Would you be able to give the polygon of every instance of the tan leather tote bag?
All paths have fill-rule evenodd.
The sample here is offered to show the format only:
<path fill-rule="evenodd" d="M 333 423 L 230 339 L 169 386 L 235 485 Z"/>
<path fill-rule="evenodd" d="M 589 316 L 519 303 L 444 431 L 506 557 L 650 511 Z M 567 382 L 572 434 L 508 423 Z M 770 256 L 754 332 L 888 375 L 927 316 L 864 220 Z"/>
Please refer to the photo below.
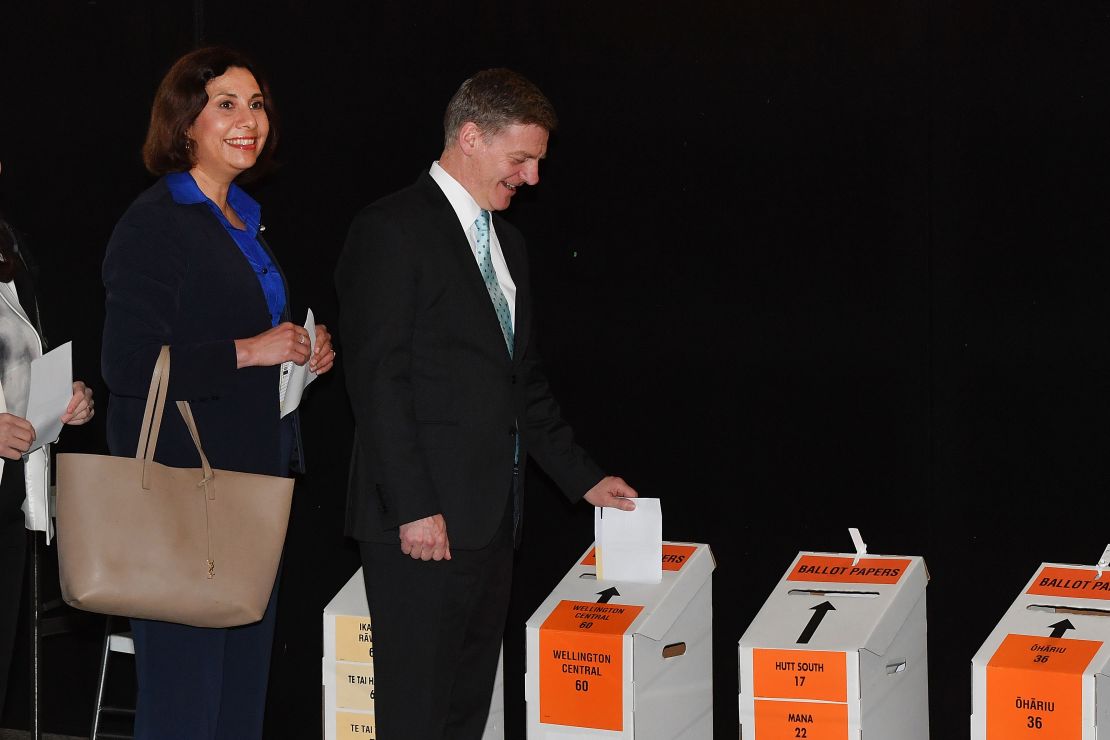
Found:
<path fill-rule="evenodd" d="M 294 481 L 288 478 L 213 469 L 206 458 L 188 401 L 176 402 L 198 452 L 201 468 L 172 468 L 153 461 L 164 410 L 169 378 L 169 346 L 162 348 L 153 373 L 135 458 L 86 454 L 57 455 L 57 534 L 61 589 L 64 600 L 75 608 L 101 613 L 166 621 L 201 627 L 231 627 L 261 620 L 275 581 L 288 524 Z"/>

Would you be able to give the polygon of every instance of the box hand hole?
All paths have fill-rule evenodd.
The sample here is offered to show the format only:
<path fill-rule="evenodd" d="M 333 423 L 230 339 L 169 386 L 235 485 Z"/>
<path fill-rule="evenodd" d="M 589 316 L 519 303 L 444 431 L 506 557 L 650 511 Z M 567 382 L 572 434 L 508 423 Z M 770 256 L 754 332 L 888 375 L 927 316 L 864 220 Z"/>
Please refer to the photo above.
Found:
<path fill-rule="evenodd" d="M 889 675 L 894 675 L 902 673 L 906 670 L 907 664 L 907 660 L 901 660 L 888 664 L 886 667 L 886 673 Z"/>
<path fill-rule="evenodd" d="M 686 642 L 680 642 L 678 643 L 673 643 L 665 646 L 662 651 L 662 657 L 665 659 L 684 655 L 686 651 Z"/>

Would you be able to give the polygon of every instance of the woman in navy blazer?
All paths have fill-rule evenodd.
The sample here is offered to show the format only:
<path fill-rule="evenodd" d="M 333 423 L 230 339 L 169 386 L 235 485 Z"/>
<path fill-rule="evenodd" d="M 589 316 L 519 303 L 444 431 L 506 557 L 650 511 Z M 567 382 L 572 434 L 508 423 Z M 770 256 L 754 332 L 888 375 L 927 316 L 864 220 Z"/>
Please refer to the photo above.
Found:
<path fill-rule="evenodd" d="M 113 232 L 102 267 L 107 296 L 101 367 L 110 392 L 107 423 L 111 454 L 134 456 L 149 380 L 161 345 L 171 345 L 170 400 L 190 400 L 207 456 L 214 467 L 285 476 L 300 455 L 295 413 L 279 418 L 279 373 L 283 362 L 306 363 L 319 374 L 330 370 L 335 355 L 326 327 L 316 325 L 315 351 L 305 329 L 291 322 L 284 276 L 260 233 L 260 206 L 234 183 L 245 172 L 257 173 L 269 160 L 277 140 L 267 86 L 248 59 L 231 49 L 205 48 L 186 54 L 170 69 L 157 91 L 143 154 L 147 169 L 162 178 L 131 205 Z M 226 629 L 210 629 L 132 619 L 139 687 L 135 737 L 148 740 L 261 739 L 277 584 L 264 618 L 256 624 Z M 198 460 L 187 430 L 178 414 L 165 415 L 156 458 L 171 467 L 194 467 Z"/>

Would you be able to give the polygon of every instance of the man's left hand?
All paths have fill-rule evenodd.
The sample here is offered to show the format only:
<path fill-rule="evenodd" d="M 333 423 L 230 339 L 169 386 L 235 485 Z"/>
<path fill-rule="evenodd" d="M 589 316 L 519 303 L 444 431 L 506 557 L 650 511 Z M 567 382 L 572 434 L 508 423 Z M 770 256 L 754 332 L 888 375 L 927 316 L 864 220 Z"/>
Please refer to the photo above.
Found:
<path fill-rule="evenodd" d="M 596 507 L 610 507 L 628 511 L 635 510 L 635 503 L 629 499 L 636 498 L 639 494 L 621 478 L 616 476 L 606 476 L 585 494 L 584 499 Z"/>

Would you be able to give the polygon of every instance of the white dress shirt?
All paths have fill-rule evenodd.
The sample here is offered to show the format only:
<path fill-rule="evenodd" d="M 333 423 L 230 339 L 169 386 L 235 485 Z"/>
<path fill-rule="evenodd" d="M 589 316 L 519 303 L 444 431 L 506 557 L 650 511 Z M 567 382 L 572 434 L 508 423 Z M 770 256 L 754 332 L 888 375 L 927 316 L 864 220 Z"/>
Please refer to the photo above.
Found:
<path fill-rule="evenodd" d="M 429 173 L 444 193 L 454 210 L 466 235 L 476 262 L 480 266 L 477 252 L 475 222 L 482 209 L 464 187 L 441 167 L 437 161 L 431 165 Z M 515 309 L 516 287 L 508 268 L 490 215 L 490 255 L 496 277 L 507 302 L 513 327 L 515 332 Z"/>

